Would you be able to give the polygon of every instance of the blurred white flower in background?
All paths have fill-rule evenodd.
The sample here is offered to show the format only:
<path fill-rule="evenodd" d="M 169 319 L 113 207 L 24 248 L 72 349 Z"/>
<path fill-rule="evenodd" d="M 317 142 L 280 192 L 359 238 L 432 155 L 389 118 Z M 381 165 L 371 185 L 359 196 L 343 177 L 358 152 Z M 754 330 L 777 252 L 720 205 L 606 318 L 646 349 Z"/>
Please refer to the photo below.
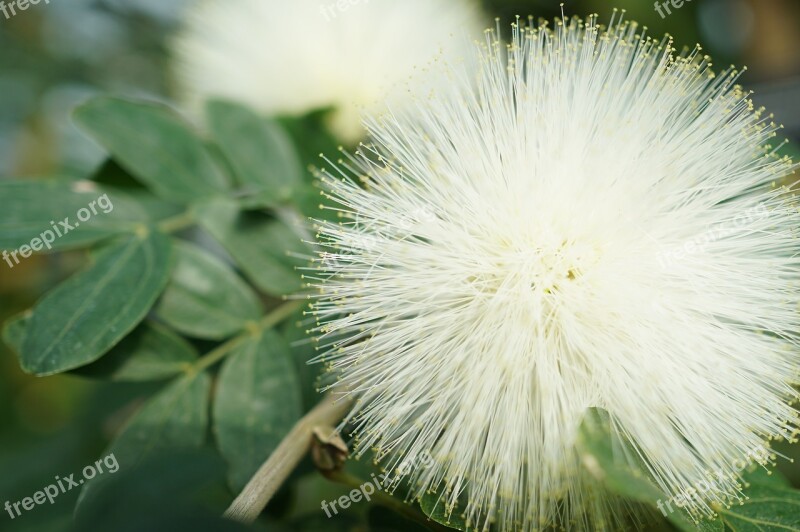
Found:
<path fill-rule="evenodd" d="M 665 494 L 688 493 L 714 471 L 715 488 L 685 503 L 695 517 L 714 514 L 714 504 L 727 504 L 740 497 L 736 464 L 774 437 L 793 437 L 800 330 L 800 244 L 796 236 L 800 215 L 778 183 L 796 168 L 770 145 L 779 128 L 735 83 L 739 73 L 731 69 L 715 75 L 699 49 L 676 55 L 670 39 L 643 37 L 632 22 L 601 27 L 594 19 L 557 21 L 554 29 L 516 26 L 510 45 L 490 34 L 482 50 L 479 75 L 453 67 L 440 91 L 422 95 L 414 112 L 385 116 L 369 123 L 374 143 L 322 178 L 342 215 L 341 223 L 318 222 L 324 252 L 309 286 L 319 290 L 314 308 L 322 360 L 358 402 L 350 417 L 359 454 L 374 449 L 390 471 L 427 452 L 436 464 L 409 473 L 416 496 L 436 489 L 445 508 L 458 507 L 474 528 L 499 530 L 584 529 L 623 530 L 626 506 L 583 467 L 576 443 L 581 420 L 590 407 L 608 411 L 615 437 L 631 446 Z M 731 228 L 708 237 L 710 228 Z"/>
<path fill-rule="evenodd" d="M 403 84 L 438 57 L 453 58 L 469 54 L 470 39 L 483 27 L 479 10 L 472 0 L 207 0 L 194 3 L 186 13 L 186 23 L 174 40 L 175 72 L 179 99 L 197 112 L 208 98 L 226 98 L 244 103 L 268 115 L 299 114 L 326 107 L 335 108 L 330 124 L 334 132 L 346 141 L 358 140 L 364 133 L 360 118 L 362 110 L 380 110 L 390 95 L 402 92 Z M 459 35 L 464 39 L 452 38 L 452 34 Z"/>

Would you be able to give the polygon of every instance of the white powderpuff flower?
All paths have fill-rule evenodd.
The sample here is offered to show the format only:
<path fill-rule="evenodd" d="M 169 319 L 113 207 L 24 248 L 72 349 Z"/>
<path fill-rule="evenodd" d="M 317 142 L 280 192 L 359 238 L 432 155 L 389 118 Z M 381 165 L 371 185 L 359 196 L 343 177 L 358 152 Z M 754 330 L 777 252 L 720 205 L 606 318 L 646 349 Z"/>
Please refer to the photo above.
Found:
<path fill-rule="evenodd" d="M 378 109 L 390 94 L 400 100 L 398 86 L 402 86 L 412 77 L 423 79 L 414 72 L 427 66 L 437 57 L 452 58 L 469 51 L 467 39 L 451 39 L 449 33 L 468 34 L 483 25 L 474 0 L 201 0 L 187 12 L 185 25 L 174 41 L 175 73 L 179 98 L 191 109 L 199 109 L 208 98 L 225 98 L 239 101 L 267 114 L 300 114 L 326 107 L 334 107 L 330 126 L 344 140 L 357 140 L 364 135 L 360 112 Z"/>
<path fill-rule="evenodd" d="M 513 41 L 505 45 L 492 30 L 478 47 L 479 71 L 471 75 L 465 66 L 445 69 L 451 84 L 419 100 L 415 113 L 390 114 L 368 123 L 373 142 L 321 174 L 328 195 L 340 213 L 341 223 L 316 222 L 324 252 L 309 276 L 321 356 L 338 382 L 335 386 L 358 400 L 347 420 L 355 429 L 357 454 L 373 449 L 390 469 L 429 454 L 434 465 L 405 472 L 415 495 L 435 491 L 446 508 L 455 507 L 477 529 L 532 530 L 552 525 L 573 529 L 620 528 L 627 504 L 611 495 L 582 466 L 575 438 L 586 410 L 596 406 L 610 413 L 613 434 L 633 449 L 666 494 L 686 493 L 713 474 L 714 488 L 688 503 L 693 516 L 713 515 L 715 504 L 727 504 L 742 496 L 735 467 L 773 437 L 792 437 L 798 414 L 791 405 L 797 398 L 800 260 L 795 232 L 800 216 L 779 181 L 796 169 L 769 144 L 779 128 L 735 84 L 738 74 L 733 68 L 715 76 L 700 48 L 676 54 L 669 37 L 654 40 L 615 16 L 607 28 L 592 18 L 513 26 Z"/>

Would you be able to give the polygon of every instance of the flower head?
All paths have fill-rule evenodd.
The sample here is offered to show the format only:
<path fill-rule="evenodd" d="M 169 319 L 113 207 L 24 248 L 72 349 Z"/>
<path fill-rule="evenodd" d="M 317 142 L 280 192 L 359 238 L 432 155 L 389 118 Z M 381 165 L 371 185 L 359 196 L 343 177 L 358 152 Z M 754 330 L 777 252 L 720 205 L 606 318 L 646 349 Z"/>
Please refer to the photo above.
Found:
<path fill-rule="evenodd" d="M 501 530 L 533 530 L 551 524 L 582 528 L 598 522 L 615 523 L 623 507 L 583 470 L 576 447 L 577 430 L 588 407 L 607 409 L 616 435 L 636 448 L 657 484 L 670 494 L 687 491 L 710 472 L 723 471 L 718 488 L 689 504 L 695 515 L 712 514 L 712 504 L 738 497 L 733 465 L 794 425 L 798 361 L 800 259 L 795 232 L 800 216 L 777 183 L 795 167 L 769 144 L 779 128 L 736 85 L 736 70 L 714 74 L 699 48 L 676 55 L 670 38 L 654 39 L 638 33 L 636 23 L 613 21 L 606 29 L 591 19 L 556 20 L 555 27 L 514 24 L 511 44 L 502 43 L 493 31 L 479 47 L 479 71 L 473 77 L 465 67 L 445 70 L 451 82 L 417 102 L 416 112 L 387 115 L 369 122 L 373 142 L 321 176 L 341 215 L 341 224 L 319 222 L 318 231 L 326 249 L 310 284 L 320 290 L 313 306 L 319 325 L 321 356 L 344 388 L 358 399 L 351 416 L 359 453 L 372 448 L 392 466 L 428 452 L 435 465 L 408 473 L 416 494 L 435 489 L 450 507 L 461 497 L 467 504 L 460 509 L 475 528 L 493 522 Z"/>
<path fill-rule="evenodd" d="M 330 0 L 244 0 L 238 1 L 204 0 L 188 13 L 186 25 L 175 41 L 177 79 L 182 99 L 194 109 L 210 97 L 234 99 L 269 114 L 299 114 L 326 107 L 333 107 L 332 127 L 343 139 L 356 140 L 363 135 L 360 114 L 363 110 L 377 109 L 396 86 L 405 83 L 417 69 L 425 67 L 437 56 L 452 57 L 467 49 L 468 41 L 448 38 L 452 32 L 466 32 L 479 27 L 479 13 L 472 0 L 352 0 L 345 2 Z"/>

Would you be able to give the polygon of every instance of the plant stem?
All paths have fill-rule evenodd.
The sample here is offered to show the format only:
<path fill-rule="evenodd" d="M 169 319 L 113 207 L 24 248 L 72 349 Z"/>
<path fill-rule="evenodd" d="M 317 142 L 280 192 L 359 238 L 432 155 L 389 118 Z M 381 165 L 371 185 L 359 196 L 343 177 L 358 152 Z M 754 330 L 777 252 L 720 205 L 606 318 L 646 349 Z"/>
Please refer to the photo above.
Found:
<path fill-rule="evenodd" d="M 285 303 L 266 315 L 258 322 L 254 322 L 243 332 L 206 354 L 189 367 L 189 372 L 198 373 L 210 367 L 220 361 L 232 351 L 255 336 L 285 320 L 303 305 L 303 301 L 298 300 Z"/>
<path fill-rule="evenodd" d="M 225 517 L 244 523 L 252 523 L 264 509 L 272 497 L 308 451 L 311 445 L 314 427 L 336 425 L 347 412 L 352 402 L 348 399 L 335 400 L 333 395 L 329 392 L 318 405 L 299 420 L 273 453 L 260 468 L 225 513 Z"/>
<path fill-rule="evenodd" d="M 165 233 L 174 233 L 190 227 L 197 223 L 195 222 L 194 213 L 190 210 L 187 211 L 161 221 L 158 224 L 158 229 Z"/>

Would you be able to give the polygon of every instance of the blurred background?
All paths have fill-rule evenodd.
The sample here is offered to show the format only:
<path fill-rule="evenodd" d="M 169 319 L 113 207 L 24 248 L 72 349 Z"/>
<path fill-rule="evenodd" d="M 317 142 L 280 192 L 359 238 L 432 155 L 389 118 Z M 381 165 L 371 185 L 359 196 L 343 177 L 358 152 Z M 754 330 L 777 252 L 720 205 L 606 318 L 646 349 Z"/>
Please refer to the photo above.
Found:
<path fill-rule="evenodd" d="M 93 93 L 106 92 L 128 95 L 145 95 L 170 99 L 173 87 L 168 70 L 168 42 L 190 0 L 49 0 L 7 19 L 0 12 L 0 176 L 49 175 L 86 176 L 103 161 L 104 153 L 70 124 L 70 109 Z M 55 475 L 77 471 L 100 456 L 109 439 L 130 410 L 132 399 L 148 396 L 152 389 L 142 385 L 108 385 L 68 375 L 37 380 L 22 373 L 13 354 L 0 344 L 0 503 L 19 500 L 48 484 Z M 749 66 L 741 82 L 754 92 L 755 103 L 766 106 L 786 128 L 787 137 L 800 139 L 800 3 L 796 0 L 687 0 L 684 6 L 662 19 L 650 0 L 566 0 L 566 15 L 600 13 L 601 19 L 610 17 L 612 6 L 627 9 L 626 16 L 648 26 L 650 34 L 672 33 L 678 46 L 701 43 L 720 68 L 732 64 Z M 50 287 L 71 273 L 80 262 L 78 257 L 63 255 L 31 258 L 12 270 L 0 267 L 0 321 L 28 307 Z M 3 530 L 63 530 L 69 521 L 77 491 L 26 514 L 18 523 L 0 515 Z M 509 22 L 516 15 L 552 18 L 560 14 L 560 0 L 484 0 L 487 14 Z M 780 465 L 799 487 L 800 475 L 783 461 Z"/>

